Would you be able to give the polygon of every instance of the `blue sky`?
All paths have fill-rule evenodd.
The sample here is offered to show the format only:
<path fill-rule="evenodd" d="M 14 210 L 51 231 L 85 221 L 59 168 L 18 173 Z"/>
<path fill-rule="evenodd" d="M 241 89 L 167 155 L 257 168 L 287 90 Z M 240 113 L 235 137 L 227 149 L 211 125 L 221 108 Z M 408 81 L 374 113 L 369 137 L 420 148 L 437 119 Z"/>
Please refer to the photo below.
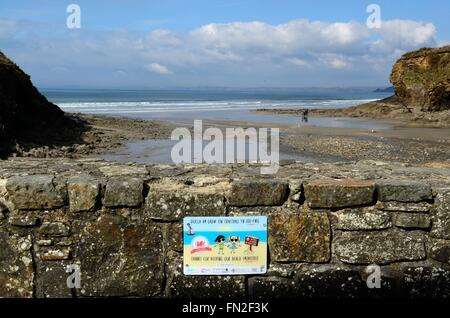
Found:
<path fill-rule="evenodd" d="M 431 1 L 271 1 L 267 0 L 187 1 L 170 0 L 160 1 L 120 0 L 116 1 L 2 0 L 0 4 L 0 49 L 18 63 L 39 87 L 118 88 L 186 87 L 206 86 L 268 87 L 349 86 L 388 86 L 388 76 L 393 62 L 404 52 L 424 46 L 439 46 L 450 42 L 450 2 L 442 0 Z M 68 15 L 66 7 L 73 2 L 81 7 L 81 29 L 67 29 L 66 22 Z M 373 2 L 381 8 L 381 29 L 369 29 L 365 23 L 369 15 L 365 9 Z"/>

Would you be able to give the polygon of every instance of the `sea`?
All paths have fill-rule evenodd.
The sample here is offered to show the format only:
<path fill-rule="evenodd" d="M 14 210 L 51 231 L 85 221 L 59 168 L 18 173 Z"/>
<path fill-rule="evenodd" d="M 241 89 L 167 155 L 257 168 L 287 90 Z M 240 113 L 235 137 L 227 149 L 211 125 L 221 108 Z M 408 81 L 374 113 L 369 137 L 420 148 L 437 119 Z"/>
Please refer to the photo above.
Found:
<path fill-rule="evenodd" d="M 51 101 L 67 112 L 125 117 L 147 120 L 163 120 L 181 126 L 192 125 L 195 120 L 202 120 L 207 124 L 212 121 L 230 121 L 230 127 L 236 127 L 236 121 L 250 127 L 252 123 L 267 124 L 263 127 L 271 128 L 277 125 L 310 125 L 334 128 L 359 128 L 371 130 L 381 130 L 391 128 L 388 124 L 370 120 L 349 118 L 311 117 L 306 121 L 300 116 L 271 114 L 253 111 L 260 108 L 274 109 L 306 109 L 329 108 L 345 108 L 388 97 L 392 93 L 375 92 L 375 88 L 260 88 L 242 89 L 220 88 L 160 89 L 134 90 L 112 89 L 49 89 L 41 88 L 40 91 Z M 124 162 L 151 163 L 171 163 L 170 151 L 176 142 L 171 140 L 144 140 L 130 142 L 116 153 L 103 156 L 102 159 Z M 287 149 L 281 149 L 279 158 L 307 161 L 316 161 L 316 159 Z"/>
<path fill-rule="evenodd" d="M 124 116 L 132 118 L 166 120 L 173 122 L 191 122 L 195 119 L 212 120 L 224 120 L 254 122 L 266 122 L 284 124 L 297 124 L 300 118 L 293 116 L 282 116 L 270 114 L 256 113 L 252 111 L 260 108 L 279 109 L 296 109 L 339 108 L 348 107 L 383 98 L 388 97 L 390 93 L 380 93 L 374 92 L 374 88 L 326 88 L 274 89 L 266 88 L 252 89 L 198 88 L 196 89 L 164 89 L 142 90 L 78 89 L 42 89 L 43 94 L 51 101 L 67 112 L 91 114 L 101 114 L 115 116 Z M 335 118 L 313 118 L 305 124 L 331 127 L 371 128 L 380 129 L 375 123 L 370 124 L 366 121 L 346 120 Z"/>

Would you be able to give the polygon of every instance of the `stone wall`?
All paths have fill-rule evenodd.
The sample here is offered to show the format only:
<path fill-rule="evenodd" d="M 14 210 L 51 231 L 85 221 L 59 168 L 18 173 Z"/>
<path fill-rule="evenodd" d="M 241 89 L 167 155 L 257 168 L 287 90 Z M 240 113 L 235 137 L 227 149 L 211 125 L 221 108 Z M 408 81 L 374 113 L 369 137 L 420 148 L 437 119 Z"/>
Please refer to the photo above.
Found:
<path fill-rule="evenodd" d="M 308 164 L 285 162 L 276 176 L 261 176 L 256 165 L 183 166 L 118 164 L 91 160 L 0 160 L 0 297 L 282 297 L 449 296 L 450 289 L 450 169 L 439 167 L 418 167 L 367 161 L 349 164 Z M 187 215 L 230 216 L 252 214 L 269 216 L 269 269 L 267 275 L 251 276 L 184 276 L 182 272 L 182 218 Z M 366 267 L 371 264 L 381 265 L 382 285 L 380 289 L 368 289 Z M 77 263 L 81 269 L 81 288 L 68 289 L 66 266 Z"/>

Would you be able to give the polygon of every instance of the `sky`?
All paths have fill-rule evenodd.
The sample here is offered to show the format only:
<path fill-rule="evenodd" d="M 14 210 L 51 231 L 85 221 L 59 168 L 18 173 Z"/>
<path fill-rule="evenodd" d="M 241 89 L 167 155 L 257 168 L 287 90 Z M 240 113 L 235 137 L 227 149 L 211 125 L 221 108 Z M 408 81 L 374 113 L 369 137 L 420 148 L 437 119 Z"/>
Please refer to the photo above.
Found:
<path fill-rule="evenodd" d="M 423 1 L 371 1 L 349 0 L 345 1 L 317 0 L 313 1 L 289 0 L 167 0 L 163 1 L 123 0 L 39 0 L 0 0 L 0 50 L 30 74 L 34 83 L 40 88 L 113 88 L 134 89 L 188 87 L 388 87 L 388 79 L 392 65 L 405 52 L 423 47 L 436 47 L 450 43 L 450 0 Z M 76 4 L 80 9 L 80 28 L 68 28 L 67 20 L 73 21 L 73 11 L 66 12 L 69 4 Z M 375 4 L 380 10 L 380 23 L 376 24 L 377 11 L 367 10 L 370 4 Z"/>

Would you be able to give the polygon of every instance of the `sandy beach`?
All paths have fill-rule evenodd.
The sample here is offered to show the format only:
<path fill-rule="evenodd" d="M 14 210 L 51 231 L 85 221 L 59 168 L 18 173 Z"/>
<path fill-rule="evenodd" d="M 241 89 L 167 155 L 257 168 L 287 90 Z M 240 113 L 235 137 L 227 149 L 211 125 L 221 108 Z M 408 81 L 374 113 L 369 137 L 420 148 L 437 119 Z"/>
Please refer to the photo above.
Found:
<path fill-rule="evenodd" d="M 275 113 L 262 122 L 215 120 L 204 121 L 204 128 L 215 126 L 223 130 L 227 127 L 267 127 L 280 129 L 280 149 L 283 158 L 309 162 L 314 161 L 354 161 L 366 159 L 421 164 L 450 162 L 450 128 L 409 127 L 406 121 L 380 120 L 373 121 L 374 125 L 389 127 L 378 130 L 367 128 L 328 127 L 302 124 L 300 120 L 297 125 L 283 124 L 271 119 L 278 116 L 291 117 L 296 115 Z M 122 162 L 161 163 L 170 163 L 170 150 L 174 143 L 170 139 L 171 130 L 179 126 L 192 128 L 193 123 L 189 121 L 175 123 L 161 120 L 141 120 L 123 117 L 115 117 L 100 115 L 70 114 L 87 123 L 88 130 L 81 133 L 83 142 L 71 146 L 31 147 L 23 150 L 16 155 L 31 157 L 70 157 L 74 158 L 93 157 Z M 349 118 L 345 120 L 358 122 L 358 119 Z"/>

